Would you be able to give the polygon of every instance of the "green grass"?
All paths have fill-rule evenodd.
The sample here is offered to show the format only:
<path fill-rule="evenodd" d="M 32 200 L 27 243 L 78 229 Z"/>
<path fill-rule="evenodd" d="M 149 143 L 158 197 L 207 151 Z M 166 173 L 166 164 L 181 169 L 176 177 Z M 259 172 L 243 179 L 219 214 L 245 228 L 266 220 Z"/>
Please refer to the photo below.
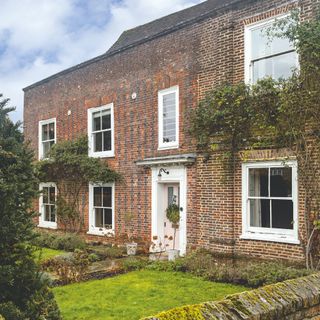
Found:
<path fill-rule="evenodd" d="M 182 305 L 199 303 L 211 300 L 218 300 L 229 294 L 235 293 L 248 290 L 244 287 L 229 284 L 215 283 L 196 278 L 190 275 L 182 273 L 151 271 L 144 270 L 142 271 L 137 271 L 107 279 L 97 280 L 54 288 L 54 293 L 63 316 L 63 320 L 70 320 L 74 319 L 83 320 L 87 319 L 104 320 L 114 319 L 121 320 L 129 319 L 132 320 L 147 316 Z"/>
<path fill-rule="evenodd" d="M 46 248 L 40 248 L 36 250 L 34 254 L 35 256 L 36 261 L 42 262 L 46 260 L 65 253 L 67 252 L 61 250 L 57 250 Z"/>

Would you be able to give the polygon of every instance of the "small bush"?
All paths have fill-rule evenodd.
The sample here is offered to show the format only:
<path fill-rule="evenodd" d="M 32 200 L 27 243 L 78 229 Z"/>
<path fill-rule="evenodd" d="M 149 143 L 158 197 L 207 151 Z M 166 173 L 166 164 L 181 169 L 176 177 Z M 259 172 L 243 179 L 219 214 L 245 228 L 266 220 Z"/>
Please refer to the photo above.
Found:
<path fill-rule="evenodd" d="M 36 239 L 35 240 L 34 244 L 39 247 L 45 247 L 58 250 L 70 251 L 74 251 L 78 249 L 82 250 L 86 248 L 86 244 L 84 240 L 79 236 L 75 234 L 70 233 L 60 234 L 55 234 L 47 232 L 40 232 Z"/>
<path fill-rule="evenodd" d="M 97 254 L 93 253 L 92 253 L 88 255 L 89 262 L 95 262 L 100 260 L 100 258 Z"/>
<path fill-rule="evenodd" d="M 146 268 L 151 262 L 145 259 L 143 259 L 136 257 L 130 257 L 121 262 L 122 267 L 125 271 L 129 271 L 140 270 Z"/>
<path fill-rule="evenodd" d="M 125 248 L 123 247 L 118 246 L 114 245 L 116 246 L 92 246 L 89 248 L 90 252 L 91 252 L 97 255 L 102 259 L 108 258 L 113 259 L 117 258 L 121 258 L 123 257 L 125 252 Z"/>
<path fill-rule="evenodd" d="M 233 283 L 240 284 L 255 288 L 260 286 L 278 282 L 303 276 L 310 274 L 310 271 L 289 266 L 281 262 L 270 262 L 252 261 L 236 259 L 235 260 L 218 257 L 208 250 L 201 249 L 187 255 L 186 257 L 180 258 L 173 262 L 161 261 L 149 262 L 144 266 L 138 263 L 131 262 L 131 268 L 143 268 L 161 271 L 179 271 L 188 272 L 205 279 L 211 281 Z"/>
<path fill-rule="evenodd" d="M 78 282 L 83 280 L 85 276 L 89 266 L 90 262 L 88 253 L 84 251 L 79 250 L 75 250 L 75 252 L 71 254 L 63 255 L 55 257 L 44 262 L 42 265 L 43 270 L 48 271 L 54 272 L 59 278 L 61 284 L 67 284 L 73 282 Z"/>
<path fill-rule="evenodd" d="M 11 320 L 23 320 L 23 315 L 22 313 L 17 306 L 15 306 L 12 302 L 8 302 L 6 303 L 1 303 L 0 306 L 1 313 L 2 317 L 2 319 Z M 0 318 L 1 320 L 1 316 Z"/>

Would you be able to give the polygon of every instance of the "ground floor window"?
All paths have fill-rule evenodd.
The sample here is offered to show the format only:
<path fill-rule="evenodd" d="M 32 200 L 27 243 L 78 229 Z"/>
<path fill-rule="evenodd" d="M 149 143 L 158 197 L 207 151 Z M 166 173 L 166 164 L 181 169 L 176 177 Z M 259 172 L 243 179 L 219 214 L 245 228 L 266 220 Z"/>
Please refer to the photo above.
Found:
<path fill-rule="evenodd" d="M 243 164 L 242 172 L 243 230 L 243 237 L 252 237 L 264 240 L 291 242 L 298 242 L 297 231 L 298 220 L 297 208 L 298 204 L 297 189 L 297 166 L 295 161 L 282 162 L 280 161 L 265 162 L 249 163 Z"/>
<path fill-rule="evenodd" d="M 40 193 L 41 191 L 39 202 L 39 208 L 40 214 L 39 225 L 40 227 L 51 228 L 57 228 L 56 202 L 57 189 L 55 184 L 53 183 L 41 183 L 40 186 Z"/>
<path fill-rule="evenodd" d="M 114 232 L 114 184 L 90 184 L 89 189 L 89 233 L 102 234 L 106 232 Z"/>

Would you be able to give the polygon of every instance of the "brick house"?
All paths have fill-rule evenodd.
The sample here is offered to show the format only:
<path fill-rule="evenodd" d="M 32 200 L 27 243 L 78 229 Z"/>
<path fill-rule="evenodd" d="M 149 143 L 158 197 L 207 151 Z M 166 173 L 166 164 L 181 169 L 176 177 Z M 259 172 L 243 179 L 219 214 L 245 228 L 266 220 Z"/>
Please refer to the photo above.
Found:
<path fill-rule="evenodd" d="M 173 232 L 165 216 L 165 208 L 173 201 L 178 202 L 182 210 L 178 236 L 178 247 L 183 255 L 189 247 L 204 247 L 219 252 L 269 258 L 280 258 L 298 261 L 304 259 L 303 191 L 298 186 L 296 161 L 292 158 L 284 168 L 281 159 L 291 155 L 285 150 L 265 150 L 251 151 L 245 162 L 238 160 L 235 176 L 227 172 L 218 152 L 207 157 L 197 153 L 196 143 L 190 135 L 188 110 L 195 108 L 208 90 L 223 82 L 236 83 L 240 81 L 253 82 L 266 75 L 285 76 L 298 64 L 298 57 L 286 39 L 269 44 L 262 31 L 277 18 L 284 17 L 294 7 L 300 7 L 302 20 L 310 18 L 315 10 L 316 1 L 268 0 L 208 0 L 203 3 L 124 32 L 117 41 L 105 54 L 70 68 L 25 88 L 24 124 L 26 137 L 40 159 L 44 157 L 52 144 L 88 133 L 90 156 L 101 158 L 124 176 L 126 184 L 89 185 L 85 193 L 86 209 L 84 234 L 89 238 L 99 239 L 105 227 L 119 234 L 125 229 L 125 212 L 133 212 L 135 235 L 151 237 L 155 235 L 161 238 Z M 59 228 L 59 221 L 54 212 L 55 184 L 48 182 L 40 185 L 49 194 L 39 200 L 39 227 L 55 229 Z"/>

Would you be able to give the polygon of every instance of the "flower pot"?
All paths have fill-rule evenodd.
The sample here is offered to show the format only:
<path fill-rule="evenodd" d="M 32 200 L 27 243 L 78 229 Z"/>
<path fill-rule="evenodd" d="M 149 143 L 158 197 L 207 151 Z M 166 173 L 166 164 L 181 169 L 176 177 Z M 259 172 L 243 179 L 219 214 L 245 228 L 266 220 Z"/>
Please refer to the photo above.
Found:
<path fill-rule="evenodd" d="M 168 255 L 168 259 L 169 261 L 173 261 L 177 258 L 179 257 L 180 250 L 174 249 L 169 249 L 168 251 L 167 249 Z"/>
<path fill-rule="evenodd" d="M 127 243 L 126 246 L 127 251 L 127 255 L 131 256 L 136 255 L 137 247 L 137 243 L 131 242 L 133 243 Z"/>

